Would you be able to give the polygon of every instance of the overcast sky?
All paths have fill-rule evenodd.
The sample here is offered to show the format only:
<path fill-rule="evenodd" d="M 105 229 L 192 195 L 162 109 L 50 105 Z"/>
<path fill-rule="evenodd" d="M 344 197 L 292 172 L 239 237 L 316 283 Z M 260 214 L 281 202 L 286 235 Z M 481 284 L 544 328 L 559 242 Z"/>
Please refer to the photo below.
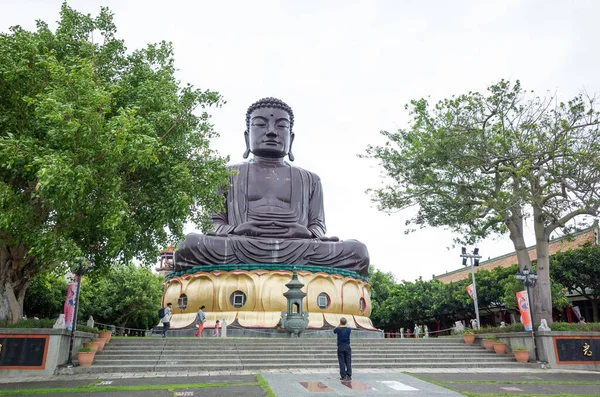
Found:
<path fill-rule="evenodd" d="M 598 50 L 600 2 L 590 1 L 375 1 L 214 1 L 86 0 L 68 2 L 76 10 L 97 15 L 100 5 L 107 6 L 114 12 L 119 34 L 130 50 L 163 40 L 174 42 L 176 64 L 181 81 L 200 88 L 218 90 L 228 102 L 223 108 L 213 111 L 213 121 L 220 135 L 213 147 L 236 162 L 242 161 L 246 108 L 261 97 L 274 96 L 285 100 L 294 110 L 296 139 L 294 143 L 295 164 L 318 174 L 323 182 L 328 235 L 357 239 L 368 245 L 372 263 L 380 270 L 393 272 L 398 280 L 412 281 L 421 276 L 425 278 L 460 268 L 459 248 L 451 249 L 453 235 L 444 229 L 426 228 L 407 236 L 403 232 L 407 213 L 379 214 L 364 191 L 381 184 L 376 163 L 356 158 L 370 144 L 381 144 L 380 131 L 406 127 L 407 114 L 403 107 L 409 100 L 430 96 L 433 101 L 472 90 L 482 90 L 502 78 L 521 81 L 524 88 L 543 94 L 547 91 L 556 92 L 565 101 L 582 89 L 600 93 L 599 57 Z M 56 27 L 61 0 L 0 0 L 0 32 L 18 24 L 32 31 L 36 19 L 43 20 Z M 506 235 L 478 244 L 484 259 L 508 253 L 514 248 Z"/>

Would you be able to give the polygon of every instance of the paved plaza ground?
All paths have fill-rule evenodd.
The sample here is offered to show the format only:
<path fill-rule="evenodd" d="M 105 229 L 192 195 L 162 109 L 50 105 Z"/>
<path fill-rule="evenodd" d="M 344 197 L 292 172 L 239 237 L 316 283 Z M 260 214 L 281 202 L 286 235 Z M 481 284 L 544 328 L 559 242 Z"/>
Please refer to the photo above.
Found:
<path fill-rule="evenodd" d="M 447 396 L 506 396 L 510 395 L 531 396 L 554 395 L 561 396 L 600 396 L 600 372 L 529 369 L 517 370 L 439 369 L 407 371 L 373 369 L 356 371 L 351 382 L 339 382 L 337 373 L 331 369 L 319 371 L 313 369 L 299 370 L 280 369 L 251 373 L 246 371 L 234 373 L 223 371 L 216 373 L 202 372 L 162 373 L 69 375 L 41 378 L 0 379 L 0 396 L 32 395 L 50 397 L 81 397 L 85 396 L 100 397 L 175 397 L 179 396 L 228 397 L 257 397 L 268 396 L 285 397 L 308 396 Z"/>

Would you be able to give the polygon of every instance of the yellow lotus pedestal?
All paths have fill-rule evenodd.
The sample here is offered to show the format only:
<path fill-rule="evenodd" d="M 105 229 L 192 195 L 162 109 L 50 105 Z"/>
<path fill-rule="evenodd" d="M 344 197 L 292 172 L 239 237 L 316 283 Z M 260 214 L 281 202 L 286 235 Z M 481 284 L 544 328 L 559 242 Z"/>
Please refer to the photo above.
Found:
<path fill-rule="evenodd" d="M 169 302 L 173 303 L 173 316 L 171 320 L 171 329 L 181 329 L 193 326 L 198 309 L 204 304 L 207 321 L 204 328 L 210 329 L 215 326 L 216 320 L 226 321 L 228 325 L 239 328 L 277 329 L 281 316 L 281 312 L 287 310 L 287 301 L 283 295 L 287 290 L 285 284 L 289 282 L 292 276 L 292 268 L 296 267 L 299 280 L 304 284 L 303 291 L 307 294 L 302 305 L 309 314 L 309 330 L 329 329 L 338 325 L 340 317 L 346 317 L 349 327 L 373 331 L 377 331 L 369 317 L 371 311 L 370 286 L 366 280 L 354 272 L 318 266 L 264 265 L 255 265 L 221 265 L 196 267 L 185 272 L 174 272 L 168 275 L 163 300 L 163 306 Z"/>

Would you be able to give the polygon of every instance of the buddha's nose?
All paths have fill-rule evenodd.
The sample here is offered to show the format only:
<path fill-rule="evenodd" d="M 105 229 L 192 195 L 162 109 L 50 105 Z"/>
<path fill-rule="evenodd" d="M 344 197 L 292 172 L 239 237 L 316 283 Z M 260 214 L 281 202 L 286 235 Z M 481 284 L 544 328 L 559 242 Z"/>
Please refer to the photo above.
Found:
<path fill-rule="evenodd" d="M 267 133 L 267 137 L 277 137 L 277 133 L 272 129 L 269 129 Z"/>

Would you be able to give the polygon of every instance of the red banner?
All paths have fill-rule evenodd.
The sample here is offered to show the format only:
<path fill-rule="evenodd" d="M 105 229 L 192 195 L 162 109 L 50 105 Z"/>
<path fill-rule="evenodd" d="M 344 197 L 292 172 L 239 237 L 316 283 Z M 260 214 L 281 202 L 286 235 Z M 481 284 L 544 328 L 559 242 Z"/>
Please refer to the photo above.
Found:
<path fill-rule="evenodd" d="M 525 328 L 525 331 L 533 331 L 533 326 L 531 320 L 531 314 L 529 304 L 528 294 L 526 290 L 516 293 L 517 300 L 522 322 Z"/>
<path fill-rule="evenodd" d="M 467 292 L 472 300 L 476 300 L 475 299 L 473 288 L 473 284 L 469 284 L 471 285 L 467 285 L 466 288 Z"/>
<path fill-rule="evenodd" d="M 64 306 L 65 326 L 68 331 L 72 330 L 74 313 L 75 299 L 75 295 L 77 286 L 77 282 L 68 285 L 66 301 L 65 300 Z"/>

